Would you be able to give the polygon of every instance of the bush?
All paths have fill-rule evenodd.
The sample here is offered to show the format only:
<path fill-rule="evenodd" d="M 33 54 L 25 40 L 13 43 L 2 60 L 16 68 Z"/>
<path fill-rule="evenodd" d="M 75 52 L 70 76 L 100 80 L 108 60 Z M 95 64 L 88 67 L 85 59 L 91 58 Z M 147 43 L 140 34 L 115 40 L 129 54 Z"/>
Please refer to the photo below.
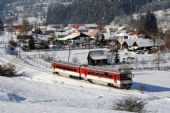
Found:
<path fill-rule="evenodd" d="M 126 111 L 131 112 L 135 112 L 140 113 L 144 111 L 144 107 L 146 103 L 142 100 L 138 98 L 133 98 L 129 97 L 129 98 L 124 99 L 117 102 L 116 103 L 114 107 L 116 110 Z"/>
<path fill-rule="evenodd" d="M 0 76 L 11 77 L 16 77 L 17 76 L 16 72 L 16 68 L 13 64 L 7 63 L 9 64 L 1 65 L 0 66 Z"/>

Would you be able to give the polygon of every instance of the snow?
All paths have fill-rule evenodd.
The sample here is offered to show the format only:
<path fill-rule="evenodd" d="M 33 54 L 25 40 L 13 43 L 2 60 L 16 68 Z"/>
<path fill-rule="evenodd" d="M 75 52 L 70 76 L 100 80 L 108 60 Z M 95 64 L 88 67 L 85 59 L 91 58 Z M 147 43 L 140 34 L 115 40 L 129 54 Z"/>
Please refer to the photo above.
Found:
<path fill-rule="evenodd" d="M 0 77 L 0 112 L 3 113 L 58 113 L 88 113 L 86 112 L 95 113 L 128 113 L 125 111 L 121 111 L 113 110 L 112 105 L 113 107 L 114 102 L 127 97 L 137 97 L 142 99 L 147 102 L 145 110 L 151 113 L 169 113 L 170 109 L 170 72 L 164 71 L 133 71 L 134 76 L 133 80 L 134 82 L 133 86 L 131 90 L 116 89 L 111 87 L 88 83 L 87 81 L 81 80 L 76 80 L 59 76 L 53 76 L 51 70 L 43 68 L 31 61 L 27 59 L 19 59 L 14 56 L 8 54 L 4 51 L 4 47 L 8 40 L 8 34 L 0 36 L 0 41 L 4 43 L 0 43 L 0 63 L 11 62 L 15 64 L 19 73 L 23 73 L 23 76 L 14 78 Z M 87 62 L 82 60 L 84 59 L 82 52 L 86 53 L 90 50 L 80 51 L 71 51 L 72 56 L 74 54 L 78 58 L 79 62 Z M 68 51 L 59 51 L 55 53 L 56 58 L 60 59 L 67 60 Z M 33 52 L 27 53 L 22 52 L 22 54 L 30 55 L 37 54 L 37 52 Z M 141 86 L 142 84 L 146 90 L 142 92 L 138 90 Z M 53 54 L 51 53 L 45 53 L 48 54 Z M 78 57 L 82 56 L 81 58 Z"/>

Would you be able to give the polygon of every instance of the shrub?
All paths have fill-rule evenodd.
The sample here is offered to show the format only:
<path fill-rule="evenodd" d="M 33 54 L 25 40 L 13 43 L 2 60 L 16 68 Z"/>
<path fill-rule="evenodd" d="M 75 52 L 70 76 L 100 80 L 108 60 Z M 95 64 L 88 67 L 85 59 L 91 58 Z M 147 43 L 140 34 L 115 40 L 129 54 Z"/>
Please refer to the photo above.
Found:
<path fill-rule="evenodd" d="M 7 63 L 9 64 L 1 65 L 0 66 L 0 76 L 13 77 L 17 76 L 16 72 L 16 68 L 13 64 Z"/>
<path fill-rule="evenodd" d="M 144 107 L 146 103 L 142 100 L 138 98 L 134 98 L 128 97 L 130 98 L 123 99 L 117 102 L 116 103 L 114 107 L 116 110 L 126 111 L 131 112 L 135 112 L 140 113 L 144 111 Z"/>

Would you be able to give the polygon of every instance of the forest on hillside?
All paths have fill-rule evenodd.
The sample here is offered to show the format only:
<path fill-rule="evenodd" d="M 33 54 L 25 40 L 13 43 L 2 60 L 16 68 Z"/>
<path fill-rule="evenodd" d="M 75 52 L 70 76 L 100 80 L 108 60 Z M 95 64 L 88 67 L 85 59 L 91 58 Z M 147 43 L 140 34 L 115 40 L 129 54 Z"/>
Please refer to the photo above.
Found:
<path fill-rule="evenodd" d="M 73 1 L 69 4 L 61 4 L 57 3 L 55 4 L 51 4 L 48 9 L 47 19 L 47 23 L 50 24 L 58 24 L 77 23 L 92 23 L 101 22 L 106 24 L 111 22 L 116 17 L 124 15 L 130 15 L 134 13 L 145 12 L 150 11 L 148 10 L 153 11 L 163 9 L 170 8 L 170 1 L 168 0 L 71 0 Z"/>
<path fill-rule="evenodd" d="M 15 0 L 0 0 L 0 19 L 2 15 L 2 13 L 6 5 L 10 3 L 17 1 Z"/>

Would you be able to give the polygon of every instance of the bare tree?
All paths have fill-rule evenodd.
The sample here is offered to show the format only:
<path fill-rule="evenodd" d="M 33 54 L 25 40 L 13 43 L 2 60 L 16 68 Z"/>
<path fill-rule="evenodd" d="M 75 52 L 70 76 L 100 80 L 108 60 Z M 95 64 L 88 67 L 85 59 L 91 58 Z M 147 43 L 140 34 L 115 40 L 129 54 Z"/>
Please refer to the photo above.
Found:
<path fill-rule="evenodd" d="M 114 109 L 124 111 L 135 112 L 142 113 L 140 112 L 144 111 L 144 107 L 146 104 L 144 101 L 138 98 L 132 98 L 131 97 L 124 99 L 120 100 L 115 104 Z"/>

